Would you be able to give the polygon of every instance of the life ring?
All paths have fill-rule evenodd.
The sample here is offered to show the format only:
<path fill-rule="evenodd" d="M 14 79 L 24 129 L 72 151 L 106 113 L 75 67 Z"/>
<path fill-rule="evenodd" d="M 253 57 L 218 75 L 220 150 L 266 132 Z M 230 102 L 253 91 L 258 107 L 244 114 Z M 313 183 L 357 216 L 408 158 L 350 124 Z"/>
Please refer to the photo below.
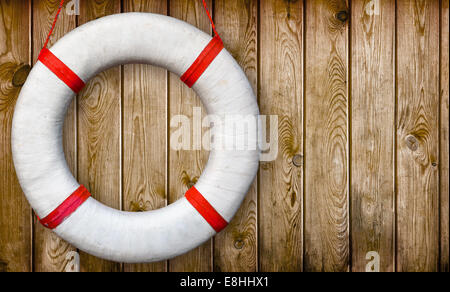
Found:
<path fill-rule="evenodd" d="M 132 63 L 146 63 L 165 68 L 178 75 L 195 90 L 211 115 L 230 118 L 236 123 L 245 123 L 248 116 L 258 117 L 259 111 L 254 93 L 245 74 L 230 54 L 224 48 L 219 36 L 213 38 L 187 23 L 167 16 L 145 13 L 125 13 L 101 18 L 79 27 L 62 38 L 50 49 L 44 49 L 22 89 L 15 108 L 12 130 L 12 147 L 14 163 L 21 186 L 29 202 L 43 224 L 74 246 L 97 257 L 119 262 L 134 263 L 152 262 L 170 259 L 194 249 L 223 229 L 236 213 L 257 173 L 260 151 L 251 147 L 244 149 L 212 149 L 205 170 L 195 186 L 187 192 L 185 197 L 162 209 L 140 213 L 124 212 L 110 208 L 93 199 L 87 189 L 79 184 L 69 170 L 62 147 L 62 127 L 67 109 L 74 95 L 79 92 L 87 81 L 100 72 L 117 65 Z M 216 123 L 211 131 L 214 141 L 230 142 L 246 138 L 247 145 L 258 141 L 258 130 L 251 127 L 228 129 L 225 123 Z"/>

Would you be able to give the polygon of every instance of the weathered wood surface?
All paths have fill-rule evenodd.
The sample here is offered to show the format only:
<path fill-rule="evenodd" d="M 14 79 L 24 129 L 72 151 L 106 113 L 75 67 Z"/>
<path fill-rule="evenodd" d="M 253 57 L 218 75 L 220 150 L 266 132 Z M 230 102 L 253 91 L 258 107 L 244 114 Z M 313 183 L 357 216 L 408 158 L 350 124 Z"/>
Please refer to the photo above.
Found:
<path fill-rule="evenodd" d="M 91 192 L 94 198 L 111 207 L 121 210 L 122 204 L 122 194 L 121 131 L 122 127 L 121 74 L 121 67 L 116 67 L 98 75 L 89 82 L 79 96 L 78 101 L 78 174 L 79 182 Z M 120 12 L 121 4 L 120 0 L 99 0 L 95 1 L 83 0 L 80 4 L 80 12 L 79 21 L 80 25 L 103 16 Z M 121 264 L 99 259 L 85 253 L 81 253 L 81 271 L 121 271 Z"/>
<path fill-rule="evenodd" d="M 367 265 L 379 255 L 379 271 L 449 271 L 449 14 L 449 0 L 318 0 L 291 1 L 275 0 L 208 0 L 208 5 L 227 48 L 242 66 L 257 94 L 262 114 L 278 116 L 278 155 L 275 161 L 261 163 L 259 175 L 235 219 L 226 230 L 201 247 L 181 257 L 162 263 L 133 265 L 107 262 L 81 252 L 81 271 L 365 271 L 378 265 Z M 191 146 L 199 141 L 193 134 L 194 107 L 201 108 L 203 117 L 206 112 L 197 96 L 174 75 L 148 65 L 127 65 L 110 69 L 91 80 L 69 111 L 64 130 L 64 146 L 69 164 L 74 174 L 93 194 L 95 198 L 112 207 L 129 211 L 144 211 L 160 208 L 177 200 L 198 179 L 209 157 L 206 150 L 187 151 L 170 149 L 170 137 L 180 126 L 171 127 L 172 117 L 182 114 L 190 118 Z M 0 271 L 60 271 L 72 267 L 70 255 L 77 250 L 38 225 L 18 184 L 11 158 L 10 129 L 15 102 L 31 65 L 35 62 L 49 29 L 60 0 L 0 0 L 0 241 Z M 200 0 L 80 0 L 80 16 L 62 12 L 49 46 L 76 26 L 105 15 L 131 11 L 145 11 L 171 15 L 212 33 L 209 21 Z"/>
<path fill-rule="evenodd" d="M 441 235 L 440 266 L 441 271 L 446 272 L 450 272 L 449 263 L 449 174 L 449 141 L 449 79 L 449 65 L 450 67 L 449 58 L 449 24 L 449 0 L 441 0 L 441 23 L 440 50 L 441 54 L 440 67 L 440 91 L 441 97 L 440 138 L 440 160 L 439 164 L 440 168 L 440 196 L 441 200 L 440 221 L 441 219 L 440 231 Z"/>
<path fill-rule="evenodd" d="M 440 110 L 439 97 L 439 1 L 435 0 L 420 1 L 398 0 L 397 5 L 398 29 L 397 40 L 397 104 L 397 121 L 396 125 L 397 145 L 397 235 L 397 271 L 436 271 L 439 267 L 439 141 L 439 114 Z"/>
<path fill-rule="evenodd" d="M 262 1 L 260 9 L 261 56 L 260 65 L 261 77 L 259 102 L 262 115 L 278 115 L 278 158 L 272 162 L 262 162 L 260 169 L 260 222 L 260 271 L 301 271 L 303 264 L 303 93 L 303 8 L 302 1 L 283 1 Z"/>
<path fill-rule="evenodd" d="M 245 272 L 253 272 L 258 270 L 257 263 L 258 246 L 257 223 L 257 182 L 255 181 L 242 205 L 240 210 L 229 226 L 215 238 L 214 251 L 214 271 Z M 241 0 L 215 0 L 215 22 L 219 33 L 224 40 L 225 46 L 239 63 L 246 73 L 256 93 L 257 85 L 257 39 L 258 3 L 254 0 L 249 1 Z"/>
<path fill-rule="evenodd" d="M 393 151 L 394 147 L 395 101 L 394 64 L 395 50 L 395 3 L 391 1 L 365 1 L 352 1 L 351 50 L 352 65 L 351 72 L 351 129 L 352 133 L 351 166 L 351 191 L 350 195 L 352 207 L 351 221 L 352 231 L 352 257 L 353 271 L 366 271 L 367 262 L 366 255 L 371 252 L 377 252 L 380 257 L 380 264 L 379 271 L 394 271 L 395 226 L 394 161 Z"/>
<path fill-rule="evenodd" d="M 305 105 L 305 201 L 305 271 L 349 271 L 349 256 L 350 252 L 349 241 L 349 199 L 348 195 L 349 173 L 349 137 L 348 128 L 349 124 L 348 65 L 348 41 L 349 9 L 345 0 L 335 0 L 331 1 L 308 1 L 306 7 L 306 26 Z"/>
<path fill-rule="evenodd" d="M 190 144 L 189 151 L 174 150 L 171 146 L 169 152 L 169 203 L 173 203 L 178 199 L 184 196 L 187 190 L 196 183 L 201 174 L 208 159 L 208 151 L 201 150 L 201 142 L 202 133 L 194 133 L 194 114 L 201 111 L 202 116 L 206 115 L 206 111 L 202 105 L 200 100 L 193 90 L 188 88 L 185 84 L 181 82 L 179 77 L 170 72 L 169 81 L 169 121 L 175 121 L 172 128 L 169 122 L 170 129 L 169 134 L 173 134 L 180 126 L 173 117 L 179 115 L 183 115 L 189 118 L 191 135 L 188 144 Z M 212 271 L 212 239 L 198 248 L 190 252 L 175 259 L 169 261 L 169 271 L 206 272 Z M 190 0 L 170 0 L 170 16 L 183 20 L 210 34 L 211 30 L 210 22 L 203 8 L 202 1 Z M 210 12 L 212 8 L 212 1 L 207 1 Z"/>
<path fill-rule="evenodd" d="M 76 250 L 49 230 L 45 228 L 34 218 L 34 270 L 40 272 L 53 272 L 64 271 L 69 263 L 70 259 L 67 254 Z M 33 64 L 35 64 L 54 20 L 54 16 L 58 9 L 60 1 L 56 0 L 49 1 L 45 0 L 33 1 L 33 26 L 40 29 L 33 30 Z M 72 172 L 76 174 L 77 157 L 76 156 L 77 139 L 76 134 L 76 97 L 68 110 L 64 127 L 64 147 L 68 164 Z M 58 24 L 55 29 L 48 45 L 50 47 L 61 37 L 72 30 L 76 27 L 76 16 L 61 12 Z M 66 2 L 65 8 L 68 6 Z"/>
<path fill-rule="evenodd" d="M 31 29 L 30 16 L 31 7 L 29 1 L 0 1 L 0 271 L 32 271 L 32 224 L 31 209 L 25 198 L 17 180 L 12 160 L 11 147 L 11 126 L 15 103 L 21 88 L 30 70 L 31 45 L 29 39 Z"/>
<path fill-rule="evenodd" d="M 147 65 L 124 65 L 123 106 L 123 205 L 125 211 L 141 212 L 158 209 L 167 206 L 167 95 L 167 70 Z M 125 0 L 124 5 L 124 12 L 149 12 L 163 14 L 167 14 L 167 1 Z M 157 264 L 129 265 L 124 266 L 124 271 L 154 271 L 162 272 L 166 270 L 167 262 L 155 263 Z"/>

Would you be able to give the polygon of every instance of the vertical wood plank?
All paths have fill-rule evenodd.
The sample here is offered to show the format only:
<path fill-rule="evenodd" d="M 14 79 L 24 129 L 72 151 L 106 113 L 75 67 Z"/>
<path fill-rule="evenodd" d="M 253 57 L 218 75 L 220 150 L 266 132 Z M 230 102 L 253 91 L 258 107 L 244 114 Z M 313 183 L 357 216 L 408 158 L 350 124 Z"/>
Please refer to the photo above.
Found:
<path fill-rule="evenodd" d="M 394 81 L 395 15 L 395 1 L 365 0 L 353 0 L 351 9 L 352 13 L 351 39 L 352 43 L 352 83 L 351 93 L 352 99 L 352 154 L 351 158 L 352 178 L 351 192 L 352 212 L 352 271 L 365 272 L 368 260 L 365 256 L 370 252 L 377 252 L 380 257 L 380 271 L 394 271 L 395 220 L 394 207 L 394 159 L 395 91 Z"/>
<path fill-rule="evenodd" d="M 167 134 L 167 70 L 147 65 L 125 65 L 124 70 L 124 97 L 123 101 L 124 105 L 123 152 L 124 157 L 123 161 L 124 203 L 124 210 L 138 212 L 158 209 L 166 206 L 167 156 L 167 144 L 166 140 Z M 145 1 L 141 0 L 124 0 L 124 12 L 149 12 L 163 14 L 167 14 L 167 2 L 158 0 Z M 145 272 L 162 272 L 166 270 L 166 262 L 131 265 L 127 264 L 123 267 L 125 271 Z"/>
<path fill-rule="evenodd" d="M 0 272 L 23 272 L 32 270 L 32 227 L 31 210 L 18 182 L 13 164 L 11 150 L 11 125 L 15 104 L 21 88 L 25 81 L 30 70 L 30 49 L 31 45 L 29 41 L 30 31 L 30 1 L 0 1 L 0 134 L 0 256 Z"/>
<path fill-rule="evenodd" d="M 306 55 L 305 90 L 306 94 L 305 111 L 306 130 L 305 151 L 305 271 L 349 271 L 349 245 L 348 166 L 348 86 L 347 82 L 348 62 L 348 21 L 349 15 L 346 0 L 322 0 L 320 1 L 308 1 L 306 5 Z"/>
<path fill-rule="evenodd" d="M 80 183 L 86 186 L 97 200 L 109 206 L 117 209 L 121 209 L 121 71 L 120 67 L 115 67 L 94 77 L 80 94 L 78 102 L 78 175 Z M 82 0 L 80 4 L 80 15 L 79 19 L 80 25 L 100 17 L 120 12 L 120 0 L 98 0 L 94 1 Z M 122 265 L 97 258 L 82 252 L 81 257 L 81 271 L 119 271 Z"/>
<path fill-rule="evenodd" d="M 199 150 L 187 151 L 183 150 L 177 151 L 170 149 L 169 154 L 169 203 L 172 203 L 184 196 L 185 192 L 193 185 L 194 185 L 200 176 L 208 159 L 208 152 Z M 194 91 L 188 88 L 185 84 L 180 81 L 178 76 L 170 73 L 169 84 L 169 118 L 179 115 L 187 116 L 191 122 L 192 129 L 193 113 L 194 107 L 201 107 L 204 116 L 206 111 Z M 202 246 L 184 255 L 169 261 L 169 270 L 180 272 L 207 272 L 212 270 L 212 245 L 210 240 Z M 170 0 L 170 15 L 174 17 L 187 22 L 206 32 L 211 33 L 211 25 L 206 13 L 202 5 L 202 1 L 192 0 Z M 208 8 L 212 9 L 212 0 L 207 1 Z M 176 128 L 171 128 L 170 133 L 177 130 Z M 191 135 L 191 147 L 193 139 Z"/>
<path fill-rule="evenodd" d="M 441 222 L 441 252 L 440 267 L 442 272 L 449 272 L 449 189 L 449 133 L 449 50 L 449 0 L 442 0 L 441 5 L 441 74 L 441 132 L 440 137 L 441 141 L 440 158 L 440 185 L 441 207 L 441 214 L 440 218 Z"/>
<path fill-rule="evenodd" d="M 223 39 L 225 47 L 229 51 L 242 67 L 253 86 L 255 91 L 257 88 L 257 38 L 258 4 L 256 0 L 244 1 L 246 0 L 215 0 L 215 23 L 219 33 Z M 253 272 L 257 271 L 257 185 L 255 181 L 235 218 L 225 230 L 217 235 L 214 242 L 214 271 L 237 272 Z"/>
<path fill-rule="evenodd" d="M 398 86 L 397 139 L 398 214 L 397 231 L 398 240 L 397 253 L 397 270 L 402 271 L 434 271 L 438 270 L 439 244 L 439 179 L 438 175 L 439 149 L 439 0 L 398 0 L 397 22 Z"/>
<path fill-rule="evenodd" d="M 37 220 L 34 220 L 35 235 L 34 238 L 34 251 L 35 257 L 34 266 L 34 270 L 40 272 L 53 272 L 64 271 L 67 265 L 70 261 L 70 258 L 66 258 L 69 252 L 76 250 L 48 229 L 44 228 Z M 37 61 L 41 49 L 51 28 L 55 16 L 61 0 L 35 0 L 33 3 L 33 25 L 36 29 L 33 32 L 33 64 Z M 68 110 L 63 130 L 64 133 L 63 144 L 68 164 L 72 172 L 76 175 L 76 100 L 75 98 Z M 60 15 L 48 47 L 51 47 L 57 40 L 76 27 L 76 16 L 68 15 L 64 8 Z"/>
<path fill-rule="evenodd" d="M 260 174 L 260 253 L 260 270 L 265 272 L 272 271 L 302 271 L 303 262 L 303 124 L 303 1 L 260 1 L 260 33 L 261 37 L 260 78 L 260 109 L 262 115 L 278 115 L 279 122 L 278 129 L 278 155 L 275 161 L 261 163 Z"/>

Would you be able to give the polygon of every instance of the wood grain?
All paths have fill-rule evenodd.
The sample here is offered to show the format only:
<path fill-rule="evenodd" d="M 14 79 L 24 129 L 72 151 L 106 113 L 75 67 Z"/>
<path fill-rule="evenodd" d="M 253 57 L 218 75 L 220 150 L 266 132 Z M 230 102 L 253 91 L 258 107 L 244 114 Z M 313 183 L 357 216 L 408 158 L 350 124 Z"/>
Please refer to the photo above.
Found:
<path fill-rule="evenodd" d="M 391 1 L 367 0 L 352 1 L 351 49 L 352 69 L 351 95 L 352 99 L 351 118 L 352 131 L 351 170 L 352 176 L 351 195 L 352 209 L 351 213 L 352 229 L 352 271 L 365 272 L 368 260 L 365 255 L 370 252 L 377 252 L 380 257 L 380 271 L 395 271 L 395 257 L 394 253 L 395 239 L 395 229 L 394 160 L 395 90 L 394 82 L 395 48 L 395 2 Z"/>
<path fill-rule="evenodd" d="M 28 204 L 17 180 L 12 160 L 11 147 L 11 126 L 15 103 L 21 88 L 25 81 L 30 70 L 30 57 L 31 45 L 29 41 L 30 31 L 30 1 L 0 1 L 0 134 L 0 256 L 0 272 L 4 271 L 17 272 L 32 270 L 32 225 L 31 209 Z"/>
<path fill-rule="evenodd" d="M 260 270 L 264 272 L 273 271 L 301 271 L 303 263 L 303 152 L 303 60 L 303 1 L 278 1 L 261 1 L 260 13 L 261 54 L 260 61 L 260 109 L 262 115 L 278 115 L 279 122 L 278 127 L 278 155 L 275 161 L 261 163 L 260 172 L 260 222 Z"/>
<path fill-rule="evenodd" d="M 34 254 L 35 258 L 34 265 L 34 270 L 40 272 L 59 272 L 65 270 L 70 261 L 67 257 L 69 252 L 77 250 L 49 230 L 45 228 L 35 219 L 34 226 Z M 37 61 L 41 49 L 51 28 L 52 24 L 61 0 L 35 0 L 33 3 L 33 26 L 41 28 L 38 30 L 33 30 L 33 64 Z M 76 97 L 68 110 L 63 130 L 64 133 L 63 144 L 68 164 L 72 172 L 76 175 L 76 131 Z M 57 40 L 76 27 L 76 15 L 69 15 L 63 10 L 60 16 L 48 46 L 50 48 Z"/>
<path fill-rule="evenodd" d="M 190 187 L 194 185 L 202 173 L 208 159 L 208 151 L 193 150 L 191 151 L 182 150 L 178 151 L 171 149 L 169 151 L 169 203 L 172 203 L 181 198 Z M 189 117 L 192 132 L 194 107 L 201 107 L 203 115 L 207 113 L 202 105 L 200 100 L 193 90 L 189 89 L 186 85 L 179 80 L 179 77 L 171 73 L 169 80 L 169 118 L 179 115 L 184 115 Z M 184 255 L 169 261 L 169 270 L 181 272 L 207 272 L 212 271 L 212 245 L 210 240 L 200 247 Z M 206 13 L 202 5 L 202 1 L 192 0 L 170 0 L 170 15 L 187 22 L 206 32 L 211 33 L 211 25 Z M 179 128 L 170 128 L 170 134 L 171 134 Z M 211 10 L 212 5 L 212 1 L 206 1 Z M 194 139 L 191 134 L 190 143 L 192 146 Z"/>
<path fill-rule="evenodd" d="M 262 114 L 279 116 L 279 152 L 276 161 L 262 163 L 258 180 L 252 187 L 237 216 L 226 230 L 200 248 L 168 262 L 137 265 L 124 265 L 81 254 L 81 271 L 350 271 L 366 271 L 368 251 L 380 253 L 380 271 L 449 271 L 449 0 L 316 0 L 312 1 L 284 0 L 209 0 L 208 4 L 226 47 L 242 66 L 258 94 Z M 193 107 L 200 107 L 206 113 L 198 97 L 174 75 L 148 65 L 129 65 L 108 70 L 92 80 L 69 111 L 64 128 L 64 145 L 66 157 L 73 172 L 98 200 L 112 207 L 132 211 L 142 211 L 160 208 L 177 200 L 200 176 L 209 157 L 206 151 L 177 151 L 169 148 L 169 136 L 179 128 L 170 128 L 170 119 L 179 114 L 193 118 Z M 61 271 L 73 265 L 65 255 L 74 249 L 35 222 L 28 204 L 17 181 L 11 157 L 10 130 L 15 101 L 47 34 L 60 0 L 0 0 L 0 184 L 0 271 Z M 211 34 L 211 27 L 200 0 L 81 0 L 80 17 L 62 12 L 49 46 L 74 27 L 104 15 L 126 11 L 148 11 L 173 15 Z"/>
<path fill-rule="evenodd" d="M 167 202 L 166 185 L 167 177 L 167 70 L 147 65 L 124 65 L 123 110 L 123 166 L 124 210 L 138 212 L 158 209 L 166 206 Z M 124 0 L 124 12 L 149 12 L 163 14 L 167 14 L 167 1 Z M 161 272 L 166 270 L 167 262 L 151 264 L 124 265 L 124 271 L 147 272 Z"/>
<path fill-rule="evenodd" d="M 257 38 L 258 4 L 256 0 L 244 1 L 246 0 L 215 0 L 215 23 L 219 33 L 224 42 L 225 47 L 239 63 L 245 72 L 255 91 L 257 88 Z M 257 271 L 257 248 L 257 184 L 255 180 L 240 209 L 228 227 L 222 232 L 217 235 L 214 242 L 214 271 L 241 272 L 253 272 Z"/>
<path fill-rule="evenodd" d="M 94 77 L 80 94 L 78 102 L 78 172 L 79 182 L 85 186 L 92 194 L 94 198 L 111 207 L 121 210 L 121 84 L 121 67 L 115 67 Z M 79 19 L 80 25 L 100 17 L 120 12 L 120 0 L 103 0 L 89 1 L 85 0 L 80 2 L 80 14 Z M 85 253 L 81 253 L 81 271 L 118 271 L 122 268 L 120 264 L 96 258 Z"/>
<path fill-rule="evenodd" d="M 440 63 L 441 101 L 441 105 L 440 152 L 440 179 L 441 215 L 440 217 L 441 249 L 440 268 L 442 272 L 450 272 L 449 263 L 449 192 L 449 135 L 449 53 L 449 0 L 441 0 L 441 32 L 440 43 L 441 58 Z"/>
<path fill-rule="evenodd" d="M 397 4 L 397 32 L 398 75 L 397 80 L 398 93 L 397 124 L 397 185 L 398 195 L 397 234 L 398 238 L 397 255 L 397 271 L 438 271 L 439 259 L 439 117 L 440 106 L 439 101 L 439 0 L 411 1 L 399 0 Z"/>
<path fill-rule="evenodd" d="M 305 156 L 305 271 L 349 271 L 349 221 L 348 186 L 349 180 L 348 171 L 348 76 L 348 24 L 349 14 L 346 1 L 342 0 L 331 0 L 327 1 L 308 1 L 306 7 L 306 31 L 305 114 L 306 125 Z"/>

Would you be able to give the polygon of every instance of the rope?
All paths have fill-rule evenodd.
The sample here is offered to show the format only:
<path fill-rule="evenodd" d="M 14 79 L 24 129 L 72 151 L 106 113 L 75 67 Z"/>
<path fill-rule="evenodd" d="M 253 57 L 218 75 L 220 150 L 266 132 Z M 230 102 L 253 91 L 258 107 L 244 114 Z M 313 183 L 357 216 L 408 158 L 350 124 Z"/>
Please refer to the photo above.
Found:
<path fill-rule="evenodd" d="M 214 31 L 215 36 L 219 37 L 220 39 L 220 37 L 217 31 L 212 17 L 208 9 L 207 4 L 205 0 L 201 0 L 203 1 L 203 5 L 207 14 L 208 17 L 211 23 L 213 31 Z"/>
<path fill-rule="evenodd" d="M 63 7 L 64 3 L 65 0 L 61 0 L 58 10 L 56 14 L 51 28 L 44 44 L 44 47 L 42 48 L 47 48 L 49 42 L 55 28 L 58 18 Z M 207 4 L 205 0 L 202 0 L 204 8 L 211 23 L 215 36 L 218 36 L 220 39 L 220 37 L 217 31 L 212 17 L 208 9 L 208 8 Z"/>
<path fill-rule="evenodd" d="M 58 19 L 60 13 L 63 7 L 64 1 L 65 0 L 61 0 L 58 10 L 55 17 L 50 31 L 47 37 L 43 48 L 47 48 L 47 46 L 49 42 L 50 38 L 52 35 Z"/>

